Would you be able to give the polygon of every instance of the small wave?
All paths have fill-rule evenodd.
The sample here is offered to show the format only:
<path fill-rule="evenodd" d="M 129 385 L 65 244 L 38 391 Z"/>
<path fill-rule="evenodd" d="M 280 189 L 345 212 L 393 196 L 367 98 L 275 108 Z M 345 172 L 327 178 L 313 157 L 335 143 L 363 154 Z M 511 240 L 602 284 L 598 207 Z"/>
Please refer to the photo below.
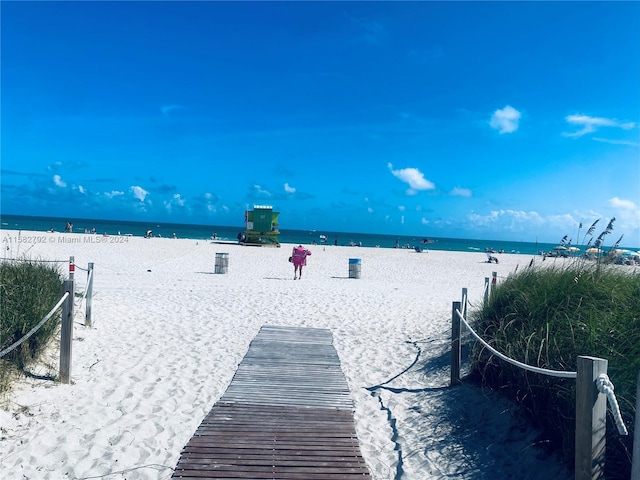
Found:
<path fill-rule="evenodd" d="M 468 247 L 468 249 L 473 250 L 479 251 L 481 249 L 477 247 Z"/>

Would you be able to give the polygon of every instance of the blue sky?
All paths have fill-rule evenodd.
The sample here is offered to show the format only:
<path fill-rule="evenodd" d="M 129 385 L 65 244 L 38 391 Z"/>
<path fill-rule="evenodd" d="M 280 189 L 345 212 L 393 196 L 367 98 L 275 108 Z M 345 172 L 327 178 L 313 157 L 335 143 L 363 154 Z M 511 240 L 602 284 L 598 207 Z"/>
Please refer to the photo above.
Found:
<path fill-rule="evenodd" d="M 1 55 L 2 213 L 241 226 L 246 205 L 271 204 L 280 213 L 281 228 L 510 240 L 556 242 L 566 234 L 575 239 L 580 221 L 587 227 L 599 217 L 601 226 L 616 217 L 611 243 L 624 233 L 623 244 L 640 246 L 640 2 L 207 2 L 1 2 Z"/>

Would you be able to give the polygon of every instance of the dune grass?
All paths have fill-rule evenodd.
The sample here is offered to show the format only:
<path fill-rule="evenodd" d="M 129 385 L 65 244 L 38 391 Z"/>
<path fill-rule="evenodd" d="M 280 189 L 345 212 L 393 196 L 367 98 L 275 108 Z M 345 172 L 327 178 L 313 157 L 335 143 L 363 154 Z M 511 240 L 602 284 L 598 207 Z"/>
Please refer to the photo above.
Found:
<path fill-rule="evenodd" d="M 577 356 L 586 355 L 608 359 L 608 374 L 614 386 L 625 424 L 630 433 L 627 437 L 619 436 L 609 409 L 607 424 L 606 479 L 628 479 L 630 475 L 637 375 L 640 368 L 640 274 L 632 268 L 575 260 L 561 266 L 533 266 L 511 275 L 494 289 L 488 304 L 473 314 L 472 321 L 477 332 L 495 348 L 512 358 L 528 364 L 555 370 L 576 371 Z M 573 469 L 575 420 L 575 380 L 556 378 L 530 373 L 496 359 L 485 349 L 477 346 L 472 355 L 474 364 L 472 377 L 492 388 L 499 389 L 523 406 L 543 432 L 540 442 L 560 451 Z"/>
<path fill-rule="evenodd" d="M 16 262 L 0 262 L 0 350 L 3 350 L 21 338 L 38 323 L 39 323 L 63 295 L 63 285 L 59 270 L 53 265 L 30 260 Z M 0 359 L 0 394 L 5 393 L 10 389 L 12 377 L 34 362 L 43 351 L 55 333 L 60 322 L 60 312 L 58 312 L 26 341 Z"/>

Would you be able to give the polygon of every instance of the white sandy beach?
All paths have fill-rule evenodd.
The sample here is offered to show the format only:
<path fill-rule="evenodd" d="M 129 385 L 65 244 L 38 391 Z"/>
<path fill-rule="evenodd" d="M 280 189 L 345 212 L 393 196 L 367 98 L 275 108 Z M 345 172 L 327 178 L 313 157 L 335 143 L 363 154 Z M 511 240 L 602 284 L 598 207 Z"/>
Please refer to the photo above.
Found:
<path fill-rule="evenodd" d="M 529 264 L 531 256 L 500 254 L 500 264 L 488 264 L 484 253 L 321 246 L 307 245 L 312 252 L 301 280 L 293 280 L 293 265 L 287 262 L 292 245 L 275 248 L 244 247 L 191 240 L 29 232 L 21 232 L 21 238 L 34 237 L 35 242 L 16 243 L 19 232 L 2 230 L 4 256 L 67 260 L 72 254 L 79 268 L 94 262 L 93 328 L 84 327 L 84 305 L 80 303 L 75 312 L 71 385 L 35 378 L 24 378 L 0 409 L 0 479 L 169 479 L 184 445 L 229 384 L 253 337 L 263 324 L 330 328 L 355 405 L 354 418 L 362 452 L 376 480 L 480 479 L 561 480 L 570 478 L 559 462 L 534 446 L 536 434 L 521 421 L 512 405 L 468 385 L 449 387 L 449 347 L 452 302 L 461 299 L 461 289 L 466 286 L 472 305 L 481 303 L 485 279 L 495 270 L 500 278 Z M 229 253 L 228 273 L 214 274 L 215 253 Z M 348 258 L 361 258 L 361 279 L 348 279 Z M 50 370 L 45 364 L 34 369 L 35 377 L 57 372 L 58 363 L 55 350 Z M 85 290 L 86 273 L 77 269 L 76 292 Z M 59 265 L 66 276 L 67 262 Z"/>

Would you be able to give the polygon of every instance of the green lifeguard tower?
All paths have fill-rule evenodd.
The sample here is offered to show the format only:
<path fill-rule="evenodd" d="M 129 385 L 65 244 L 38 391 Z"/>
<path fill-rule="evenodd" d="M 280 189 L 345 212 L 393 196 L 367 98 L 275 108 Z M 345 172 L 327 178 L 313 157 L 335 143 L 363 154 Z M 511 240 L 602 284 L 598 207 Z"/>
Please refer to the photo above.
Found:
<path fill-rule="evenodd" d="M 264 205 L 254 205 L 253 210 L 245 210 L 245 229 L 243 237 L 239 242 L 244 245 L 269 246 L 280 247 L 278 239 L 279 231 L 278 217 L 280 212 L 274 212 L 272 206 Z"/>

